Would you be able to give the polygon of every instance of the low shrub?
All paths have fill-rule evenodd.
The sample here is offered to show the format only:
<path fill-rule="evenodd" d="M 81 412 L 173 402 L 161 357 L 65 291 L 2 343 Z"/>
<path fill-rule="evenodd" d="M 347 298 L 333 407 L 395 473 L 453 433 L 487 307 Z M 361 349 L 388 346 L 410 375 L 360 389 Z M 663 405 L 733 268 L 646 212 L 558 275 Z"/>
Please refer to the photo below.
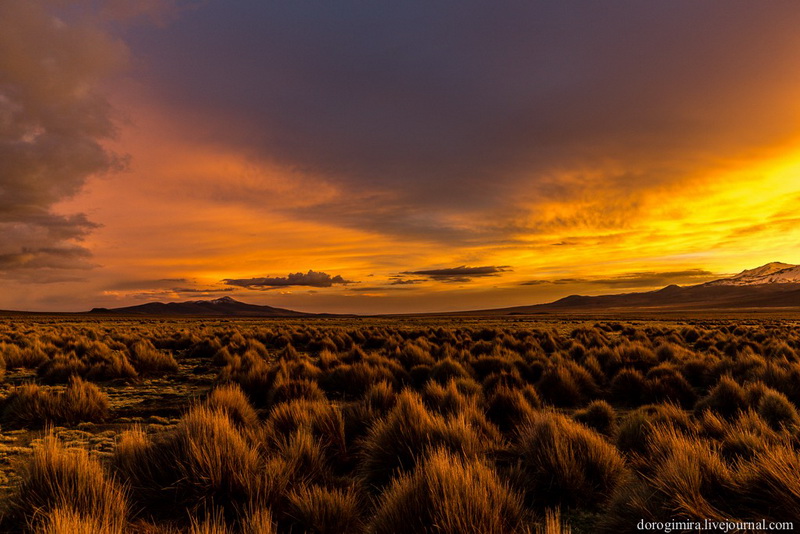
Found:
<path fill-rule="evenodd" d="M 428 408 L 444 415 L 456 414 L 464 411 L 469 405 L 477 403 L 475 397 L 464 395 L 458 388 L 454 379 L 443 385 L 438 382 L 431 380 L 425 386 L 422 392 L 422 398 Z"/>
<path fill-rule="evenodd" d="M 430 370 L 429 378 L 442 384 L 445 384 L 452 379 L 465 378 L 471 378 L 471 374 L 463 364 L 451 357 L 447 357 L 437 362 Z"/>
<path fill-rule="evenodd" d="M 679 518 L 683 520 L 702 521 L 706 519 L 720 521 L 734 520 L 739 517 L 736 505 L 736 484 L 733 472 L 719 456 L 707 441 L 693 437 L 688 437 L 673 427 L 661 427 L 653 430 L 649 437 L 649 449 L 654 452 L 648 459 L 647 473 L 630 472 L 621 478 L 599 523 L 598 530 L 609 533 L 630 531 L 641 521 L 663 521 L 667 518 Z"/>
<path fill-rule="evenodd" d="M 384 414 L 391 410 L 397 402 L 397 393 L 389 382 L 380 382 L 370 386 L 363 398 L 364 403 L 379 413 Z"/>
<path fill-rule="evenodd" d="M 662 500 L 661 509 L 662 514 L 674 513 L 680 517 L 698 521 L 708 519 L 720 521 L 737 517 L 738 511 L 733 503 L 733 496 L 736 491 L 736 483 L 734 473 L 722 459 L 709 442 L 695 436 L 687 436 L 673 427 L 656 428 L 650 438 L 652 455 L 649 460 L 653 468 L 653 475 L 647 479 Z"/>
<path fill-rule="evenodd" d="M 103 534 L 122 533 L 123 529 L 115 525 L 108 525 L 100 518 L 80 513 L 71 508 L 58 507 L 40 515 L 37 531 L 38 534 Z"/>
<path fill-rule="evenodd" d="M 37 374 L 43 383 L 47 384 L 66 383 L 73 376 L 85 376 L 88 371 L 88 365 L 77 357 L 73 352 L 69 354 L 57 356 L 43 363 L 37 370 Z"/>
<path fill-rule="evenodd" d="M 266 421 L 264 435 L 269 446 L 273 446 L 299 430 L 307 430 L 320 444 L 331 459 L 337 464 L 342 464 L 348 460 L 348 445 L 345 438 L 345 422 L 340 408 L 325 401 L 294 400 L 289 402 L 279 404 L 273 407 Z"/>
<path fill-rule="evenodd" d="M 741 504 L 751 510 L 751 517 L 756 519 L 767 518 L 777 521 L 800 521 L 800 457 L 797 450 L 787 445 L 772 445 L 755 455 L 751 461 L 742 464 L 738 474 L 738 481 Z"/>
<path fill-rule="evenodd" d="M 35 369 L 50 359 L 40 343 L 36 342 L 31 345 L 22 347 L 15 344 L 2 342 L 0 345 L 0 358 L 4 363 L 6 369 L 26 368 Z"/>
<path fill-rule="evenodd" d="M 296 486 L 312 484 L 326 484 L 331 482 L 333 475 L 330 465 L 324 449 L 320 442 L 314 437 L 308 428 L 301 428 L 288 435 L 278 437 L 274 442 L 272 452 L 284 462 L 286 475 L 290 480 L 291 485 Z"/>
<path fill-rule="evenodd" d="M 691 408 L 697 401 L 697 394 L 687 380 L 677 372 L 669 372 L 649 379 L 648 390 L 648 397 L 650 402 L 657 403 L 663 402 L 670 403 L 676 403 L 685 408 Z"/>
<path fill-rule="evenodd" d="M 653 366 L 658 364 L 658 357 L 654 351 L 643 343 L 639 341 L 633 341 L 631 342 L 624 342 L 615 347 L 614 350 L 618 355 L 623 365 L 630 366 L 639 370 L 646 370 Z"/>
<path fill-rule="evenodd" d="M 361 397 L 373 385 L 381 382 L 396 383 L 395 375 L 390 369 L 382 365 L 372 365 L 364 361 L 358 361 L 352 364 L 339 365 L 321 378 L 320 384 L 325 391 L 335 395 L 347 397 Z"/>

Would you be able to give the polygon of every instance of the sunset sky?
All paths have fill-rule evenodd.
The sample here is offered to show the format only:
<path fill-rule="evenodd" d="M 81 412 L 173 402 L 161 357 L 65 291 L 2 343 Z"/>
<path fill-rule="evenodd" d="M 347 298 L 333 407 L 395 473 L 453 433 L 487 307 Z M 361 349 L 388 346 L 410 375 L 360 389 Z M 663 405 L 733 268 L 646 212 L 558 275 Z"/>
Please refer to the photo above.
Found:
<path fill-rule="evenodd" d="M 0 0 L 0 309 L 62 311 L 230 296 L 239 300 L 306 311 L 369 313 L 460 310 L 542 303 L 571 294 L 606 294 L 698 283 L 773 261 L 800 263 L 800 8 L 797 0 L 749 2 L 735 0 L 484 2 L 246 1 Z"/>

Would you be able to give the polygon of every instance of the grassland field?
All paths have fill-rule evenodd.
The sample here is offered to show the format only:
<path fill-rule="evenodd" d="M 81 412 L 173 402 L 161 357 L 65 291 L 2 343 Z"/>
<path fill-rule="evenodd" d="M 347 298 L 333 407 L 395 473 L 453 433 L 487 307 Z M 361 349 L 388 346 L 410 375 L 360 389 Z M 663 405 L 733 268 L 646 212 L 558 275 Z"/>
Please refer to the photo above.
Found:
<path fill-rule="evenodd" d="M 0 317 L 0 532 L 65 533 L 415 533 L 460 534 L 639 532 L 639 521 L 698 520 L 762 521 L 800 525 L 800 319 L 771 314 L 730 317 L 436 317 L 277 319 L 198 319 L 24 315 Z"/>

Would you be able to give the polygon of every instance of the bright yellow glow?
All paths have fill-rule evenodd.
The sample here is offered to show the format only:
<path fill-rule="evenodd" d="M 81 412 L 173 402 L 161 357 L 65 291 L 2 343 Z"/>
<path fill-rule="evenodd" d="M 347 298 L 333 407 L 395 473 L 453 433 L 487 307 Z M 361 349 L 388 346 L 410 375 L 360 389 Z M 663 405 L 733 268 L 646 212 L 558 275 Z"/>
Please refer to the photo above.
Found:
<path fill-rule="evenodd" d="M 85 194 L 63 205 L 64 212 L 85 211 L 104 225 L 86 239 L 101 269 L 92 280 L 100 287 L 116 279 L 142 280 L 141 287 L 105 290 L 105 295 L 120 304 L 133 301 L 189 298 L 173 289 L 149 290 L 148 280 L 179 279 L 172 286 L 230 290 L 221 280 L 281 275 L 313 269 L 358 282 L 326 288 L 296 287 L 265 291 L 234 290 L 238 299 L 303 309 L 339 311 L 443 310 L 524 304 L 552 300 L 570 293 L 613 293 L 617 286 L 587 285 L 580 281 L 619 276 L 627 273 L 702 270 L 728 274 L 771 261 L 800 262 L 798 211 L 800 194 L 800 141 L 768 155 L 721 163 L 714 169 L 697 169 L 684 180 L 659 187 L 619 184 L 607 187 L 608 177 L 621 173 L 621 163 L 587 172 L 569 171 L 551 176 L 553 182 L 568 185 L 573 193 L 562 199 L 541 199 L 514 192 L 508 203 L 520 216 L 518 229 L 496 232 L 496 238 L 449 244 L 425 239 L 386 235 L 374 230 L 336 224 L 336 220 L 298 215 L 319 206 L 332 205 L 357 195 L 323 178 L 252 158 L 229 147 L 200 145 L 182 141 L 181 126 L 165 121 L 163 113 L 137 113 L 139 127 L 126 130 L 118 143 L 134 157 L 129 175 L 93 181 Z M 511 266 L 498 276 L 476 277 L 467 282 L 437 280 L 403 273 L 413 270 L 461 266 Z M 454 228 L 481 231 L 481 222 L 496 215 L 446 215 L 440 220 Z M 519 285 L 529 280 L 579 279 L 571 285 Z M 406 286 L 392 285 L 396 277 L 418 280 Z M 163 132 L 156 140 L 153 131 Z"/>

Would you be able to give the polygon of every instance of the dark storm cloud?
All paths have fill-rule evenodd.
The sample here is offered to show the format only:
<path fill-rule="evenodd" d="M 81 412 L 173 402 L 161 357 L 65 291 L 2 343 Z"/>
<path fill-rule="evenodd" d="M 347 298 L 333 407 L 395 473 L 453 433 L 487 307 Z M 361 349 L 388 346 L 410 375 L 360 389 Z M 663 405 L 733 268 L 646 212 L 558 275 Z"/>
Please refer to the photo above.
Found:
<path fill-rule="evenodd" d="M 564 225 L 595 217 L 614 227 L 637 215 L 636 193 L 677 182 L 721 156 L 737 154 L 742 147 L 778 140 L 793 127 L 776 101 L 791 102 L 800 77 L 800 64 L 787 52 L 796 49 L 796 28 L 800 26 L 800 7 L 794 2 L 751 3 L 722 1 L 523 2 L 307 2 L 277 3 L 253 1 L 235 3 L 214 2 L 186 14 L 166 31 L 150 30 L 131 35 L 135 50 L 148 59 L 148 75 L 174 109 L 225 117 L 202 134 L 335 182 L 352 200 L 303 210 L 302 216 L 406 235 L 455 238 L 475 231 L 447 221 L 447 214 L 490 213 L 487 219 L 471 219 L 473 226 L 490 225 L 500 235 L 508 216 L 508 199 L 525 190 L 531 201 L 568 200 L 588 194 L 608 201 L 586 210 L 604 210 L 604 214 L 578 213 Z M 363 195 L 373 190 L 387 195 L 381 203 L 366 203 Z M 259 198 L 241 198 L 247 202 L 264 202 Z M 540 231 L 536 224 L 521 230 Z"/>
<path fill-rule="evenodd" d="M 390 285 L 412 285 L 420 283 L 425 281 L 425 279 L 409 279 L 401 277 L 391 277 Z"/>
<path fill-rule="evenodd" d="M 432 269 L 412 271 L 406 271 L 402 274 L 421 275 L 434 280 L 448 282 L 468 282 L 474 277 L 498 276 L 502 273 L 510 270 L 508 266 L 492 266 L 468 267 L 463 266 L 452 268 Z"/>
<path fill-rule="evenodd" d="M 532 280 L 521 283 L 521 285 L 529 286 L 554 284 L 555 285 L 584 284 L 599 285 L 613 287 L 658 287 L 676 283 L 685 284 L 694 284 L 708 281 L 719 276 L 709 271 L 700 269 L 692 269 L 680 271 L 652 272 L 633 272 L 613 277 L 599 278 L 567 278 L 551 280 Z"/>
<path fill-rule="evenodd" d="M 95 84 L 126 61 L 126 47 L 83 20 L 73 24 L 59 19 L 50 2 L 22 0 L 4 0 L 0 5 L 0 259 L 0 271 L 6 276 L 28 278 L 21 271 L 32 269 L 66 269 L 88 267 L 88 253 L 79 243 L 95 226 L 83 214 L 67 215 L 52 213 L 53 204 L 77 194 L 89 176 L 120 168 L 124 161 L 107 151 L 101 143 L 115 133 L 109 105 L 95 90 Z"/>
<path fill-rule="evenodd" d="M 81 268 L 85 259 L 90 256 L 89 252 L 79 247 L 45 247 L 28 249 L 23 247 L 19 252 L 0 254 L 0 270 L 13 270 L 22 267 L 34 268 L 65 269 Z"/>
<path fill-rule="evenodd" d="M 222 282 L 229 285 L 251 289 L 274 289 L 282 287 L 297 286 L 324 287 L 330 287 L 336 284 L 340 284 L 344 285 L 354 283 L 353 281 L 346 280 L 340 275 L 332 276 L 326 273 L 310 270 L 306 273 L 299 272 L 292 273 L 285 277 L 266 277 L 243 279 L 226 279 Z"/>

